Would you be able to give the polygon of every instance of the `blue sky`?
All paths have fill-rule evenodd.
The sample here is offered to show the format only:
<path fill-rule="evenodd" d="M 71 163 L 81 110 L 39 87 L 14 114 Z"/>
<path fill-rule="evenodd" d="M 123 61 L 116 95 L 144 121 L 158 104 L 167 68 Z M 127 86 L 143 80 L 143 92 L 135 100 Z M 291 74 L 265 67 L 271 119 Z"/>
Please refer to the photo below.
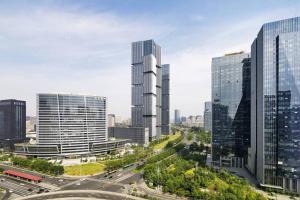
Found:
<path fill-rule="evenodd" d="M 181 110 L 183 115 L 202 114 L 205 100 L 210 100 L 210 68 L 211 58 L 225 53 L 243 50 L 248 52 L 252 42 L 263 23 L 300 15 L 300 0 L 253 0 L 249 1 L 211 0 L 105 0 L 33 1 L 16 1 L 8 0 L 0 2 L 0 99 L 13 98 L 27 100 L 28 115 L 35 115 L 35 95 L 39 92 L 59 92 L 92 94 L 108 97 L 108 112 L 125 117 L 130 117 L 130 96 L 131 92 L 130 77 L 130 44 L 134 41 L 149 39 L 153 39 L 162 46 L 162 62 L 171 64 L 171 110 L 177 108 Z"/>

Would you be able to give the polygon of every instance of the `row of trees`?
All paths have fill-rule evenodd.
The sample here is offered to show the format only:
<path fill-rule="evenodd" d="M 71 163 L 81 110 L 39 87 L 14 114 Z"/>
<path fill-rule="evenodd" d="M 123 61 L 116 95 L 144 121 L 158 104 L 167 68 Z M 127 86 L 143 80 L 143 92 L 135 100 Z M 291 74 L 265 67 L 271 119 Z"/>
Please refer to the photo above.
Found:
<path fill-rule="evenodd" d="M 164 136 L 166 137 L 163 137 L 159 139 L 152 141 L 149 145 L 149 147 L 152 147 L 156 145 L 169 139 L 169 136 Z"/>
<path fill-rule="evenodd" d="M 52 175 L 60 175 L 64 173 L 64 169 L 63 166 L 51 163 L 46 160 L 36 159 L 28 158 L 30 159 L 19 157 L 12 157 L 12 163 L 17 166 L 27 168 L 36 171 Z"/>
<path fill-rule="evenodd" d="M 132 163 L 134 163 L 140 160 L 145 159 L 154 152 L 153 151 L 150 147 L 150 149 L 145 149 L 147 150 L 141 149 L 136 149 L 136 150 L 135 154 L 129 155 L 127 155 L 119 159 L 113 160 L 109 160 L 105 161 L 106 169 L 107 170 L 109 171 L 118 169 Z"/>
<path fill-rule="evenodd" d="M 147 159 L 146 162 L 152 163 L 163 159 L 175 153 L 177 149 L 172 149 L 174 145 L 175 147 L 183 138 L 182 134 L 181 136 L 176 139 L 172 141 L 169 141 L 166 146 L 164 151 L 162 153 L 152 156 L 153 154 L 153 146 L 154 146 L 169 139 L 169 137 L 167 136 L 161 139 L 153 141 L 147 149 L 140 148 L 136 148 L 135 150 L 135 154 L 131 155 L 127 155 L 122 158 L 114 160 L 109 160 L 105 161 L 106 169 L 107 170 L 109 171 L 118 169 L 132 163 L 138 162 L 138 161 Z"/>

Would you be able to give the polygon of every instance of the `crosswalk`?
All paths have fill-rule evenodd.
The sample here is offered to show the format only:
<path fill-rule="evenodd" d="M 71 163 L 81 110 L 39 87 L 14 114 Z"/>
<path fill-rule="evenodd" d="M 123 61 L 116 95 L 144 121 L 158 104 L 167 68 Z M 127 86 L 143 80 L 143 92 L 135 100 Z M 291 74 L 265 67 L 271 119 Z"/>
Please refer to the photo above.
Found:
<path fill-rule="evenodd" d="M 112 181 L 116 183 L 117 183 L 127 179 L 127 178 L 131 178 L 130 177 L 134 175 L 130 173 L 129 173 L 125 175 L 122 175 L 118 178 Z"/>
<path fill-rule="evenodd" d="M 29 190 L 28 192 L 28 188 L 16 183 L 9 181 L 5 180 L 0 182 L 0 187 L 5 189 L 12 190 L 14 191 L 12 192 L 21 196 L 26 196 L 32 193 Z"/>

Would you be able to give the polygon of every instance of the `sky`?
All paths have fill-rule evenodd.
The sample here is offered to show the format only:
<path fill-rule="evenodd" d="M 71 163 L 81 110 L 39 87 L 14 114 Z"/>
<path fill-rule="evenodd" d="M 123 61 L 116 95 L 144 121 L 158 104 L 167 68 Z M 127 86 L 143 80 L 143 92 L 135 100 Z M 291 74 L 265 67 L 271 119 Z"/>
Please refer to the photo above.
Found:
<path fill-rule="evenodd" d="M 46 0 L 42 1 L 2 0 L 0 4 L 0 99 L 18 99 L 27 101 L 27 115 L 34 116 L 36 112 L 36 93 L 56 92 L 105 96 L 108 100 L 108 112 L 124 117 L 130 117 L 131 99 L 131 42 L 152 39 L 162 47 L 162 63 L 170 64 L 171 78 L 171 117 L 174 109 L 180 109 L 182 115 L 203 115 L 204 102 L 211 100 L 211 58 L 238 51 L 249 51 L 251 45 L 259 30 L 264 23 L 296 16 L 300 16 L 300 0 L 241 0 L 237 1 L 229 0 L 118 0 Z"/>

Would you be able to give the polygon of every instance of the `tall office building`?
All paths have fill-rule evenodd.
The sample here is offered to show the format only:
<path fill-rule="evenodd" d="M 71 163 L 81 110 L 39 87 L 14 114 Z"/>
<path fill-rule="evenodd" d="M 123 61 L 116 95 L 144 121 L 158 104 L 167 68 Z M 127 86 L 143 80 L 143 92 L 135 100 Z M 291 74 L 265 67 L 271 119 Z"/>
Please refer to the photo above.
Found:
<path fill-rule="evenodd" d="M 37 144 L 44 145 L 57 145 L 60 149 L 61 154 L 65 155 L 70 154 L 87 154 L 93 144 L 107 141 L 106 118 L 106 100 L 104 97 L 62 94 L 37 94 L 37 116 L 38 120 L 37 125 Z"/>
<path fill-rule="evenodd" d="M 204 115 L 204 130 L 207 132 L 211 132 L 212 130 L 212 103 L 210 102 L 205 102 Z"/>
<path fill-rule="evenodd" d="M 106 97 L 68 94 L 37 94 L 37 126 L 36 145 L 21 144 L 16 146 L 16 153 L 40 157 L 63 156 L 98 154 L 107 153 L 107 152 L 125 144 L 112 141 L 108 141 L 108 138 L 106 122 Z"/>
<path fill-rule="evenodd" d="M 170 66 L 169 64 L 165 64 L 163 65 L 162 66 L 162 134 L 169 134 L 170 132 Z"/>
<path fill-rule="evenodd" d="M 250 61 L 248 53 L 239 52 L 237 53 L 227 54 L 221 57 L 212 58 L 212 153 L 213 163 L 217 165 L 222 165 L 222 159 L 229 160 L 230 165 L 236 167 L 242 167 L 247 159 L 247 154 L 250 141 L 250 103 L 245 102 L 246 94 L 250 85 Z"/>
<path fill-rule="evenodd" d="M 251 147 L 249 150 L 249 158 L 248 167 L 257 178 L 262 185 L 271 186 L 275 186 L 296 192 L 300 192 L 300 91 L 300 17 L 299 17 L 268 23 L 263 25 L 251 47 Z"/>
<path fill-rule="evenodd" d="M 180 110 L 176 109 L 174 111 L 174 123 L 177 125 L 181 124 L 181 117 Z"/>
<path fill-rule="evenodd" d="M 0 142 L 3 144 L 7 144 L 11 143 L 22 142 L 26 137 L 26 103 L 27 102 L 13 99 L 8 99 L 10 100 L 1 100 L 0 103 Z"/>
<path fill-rule="evenodd" d="M 147 41 L 132 42 L 132 63 L 131 67 L 132 73 L 132 101 L 131 118 L 133 127 L 140 127 L 149 128 L 149 140 L 151 141 L 156 139 L 160 137 L 161 133 L 162 93 L 161 89 L 162 83 L 161 55 L 161 47 L 152 40 L 145 40 Z"/>

